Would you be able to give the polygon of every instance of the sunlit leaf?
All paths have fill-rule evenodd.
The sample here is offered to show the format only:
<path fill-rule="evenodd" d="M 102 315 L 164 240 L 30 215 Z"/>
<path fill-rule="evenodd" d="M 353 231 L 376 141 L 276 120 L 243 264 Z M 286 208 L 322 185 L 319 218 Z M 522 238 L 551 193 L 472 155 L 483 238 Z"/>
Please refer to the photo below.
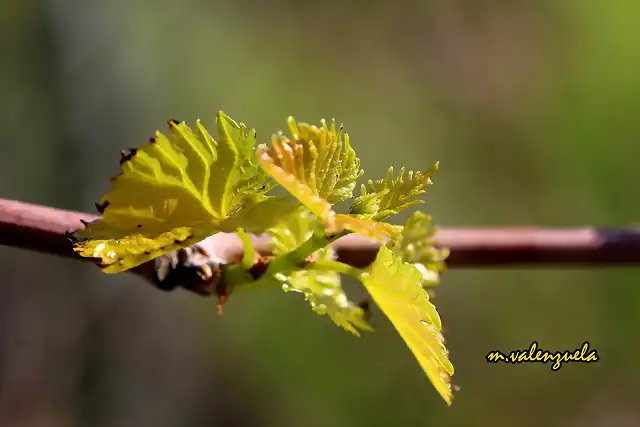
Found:
<path fill-rule="evenodd" d="M 375 240 L 382 241 L 386 241 L 388 237 L 393 237 L 399 234 L 402 230 L 402 226 L 393 225 L 388 223 L 371 220 L 363 218 L 360 218 L 350 215 L 339 214 L 335 216 L 335 227 L 340 230 L 345 229 Z"/>
<path fill-rule="evenodd" d="M 333 221 L 331 205 L 351 198 L 358 178 L 364 173 L 360 168 L 360 162 L 350 144 L 349 136 L 341 129 L 337 130 L 334 121 L 329 128 L 323 119 L 320 128 L 304 123 L 298 123 L 290 116 L 288 123 L 291 136 L 287 137 L 280 133 L 273 136 L 271 148 L 263 151 L 260 160 L 262 165 L 269 174 L 313 212 L 330 225 Z"/>
<path fill-rule="evenodd" d="M 260 161 L 263 168 L 283 187 L 306 207 L 325 222 L 328 227 L 333 227 L 335 222 L 335 214 L 330 203 L 318 194 L 315 190 L 315 180 L 308 181 L 304 175 L 314 173 L 305 169 L 305 163 L 311 154 L 305 154 L 303 145 L 290 142 L 282 142 L 273 140 L 271 148 L 260 153 Z"/>
<path fill-rule="evenodd" d="M 341 130 L 336 133 L 334 121 L 330 129 L 323 120 L 322 127 L 318 128 L 304 123 L 298 124 L 290 117 L 289 124 L 291 139 L 286 138 L 283 134 L 274 135 L 270 148 L 262 151 L 260 157 L 261 165 L 271 176 L 313 213 L 323 220 L 332 233 L 346 229 L 379 240 L 384 240 L 401 229 L 365 218 L 359 218 L 348 215 L 336 215 L 332 208 L 332 203 L 339 202 L 351 197 L 356 180 L 362 175 L 359 165 L 359 161 L 349 143 L 348 135 Z M 342 137 L 344 133 L 345 148 L 342 152 Z"/>
<path fill-rule="evenodd" d="M 350 211 L 353 214 L 368 216 L 373 215 L 379 212 L 381 200 L 389 191 L 389 189 L 384 189 L 378 192 L 367 193 L 366 187 L 363 183 L 361 186 L 361 196 L 356 198 L 351 206 Z"/>
<path fill-rule="evenodd" d="M 308 268 L 304 270 L 299 270 L 287 275 L 282 288 L 286 291 L 293 291 L 302 293 L 314 312 L 319 315 L 328 315 L 334 323 L 357 336 L 361 336 L 359 330 L 372 331 L 372 327 L 367 323 L 365 310 L 350 301 L 342 288 L 339 274 L 331 272 Z M 318 256 L 322 259 L 333 259 L 333 250 L 328 247 L 317 252 Z"/>
<path fill-rule="evenodd" d="M 357 179 L 361 177 L 363 172 L 360 168 L 360 162 L 350 144 L 350 139 L 348 133 L 344 132 L 342 126 L 337 130 L 334 120 L 329 127 L 323 118 L 320 128 L 306 123 L 297 123 L 293 117 L 288 117 L 288 124 L 291 140 L 280 133 L 274 136 L 274 140 L 282 142 L 290 141 L 301 145 L 305 151 L 306 159 L 304 166 L 305 172 L 303 182 L 310 186 L 314 192 L 332 204 L 351 198 Z"/>
<path fill-rule="evenodd" d="M 216 142 L 198 121 L 195 132 L 184 123 L 169 121 L 169 135 L 157 132 L 156 137 L 140 148 L 124 151 L 121 160 L 121 173 L 112 179 L 112 188 L 97 204 L 102 218 L 87 225 L 85 229 L 69 236 L 74 243 L 74 250 L 82 256 L 96 258 L 105 272 L 114 273 L 129 269 L 163 254 L 192 244 L 220 231 L 231 232 L 241 227 L 250 232 L 261 232 L 272 226 L 296 207 L 297 203 L 287 199 L 275 199 L 265 195 L 274 185 L 265 172 L 257 165 L 255 157 L 255 132 L 236 122 L 221 112 L 216 117 L 219 138 Z"/>
<path fill-rule="evenodd" d="M 360 335 L 359 330 L 369 331 L 373 330 L 366 320 L 366 313 L 362 308 L 350 301 L 342 288 L 339 273 L 315 269 L 311 263 L 307 268 L 284 274 L 278 276 L 283 283 L 283 290 L 302 293 L 314 312 L 320 315 L 328 315 L 337 325 L 358 336 Z M 271 244 L 274 255 L 280 255 L 295 249 L 308 239 L 316 232 L 324 232 L 323 223 L 306 210 L 300 209 L 277 226 L 268 231 L 271 238 Z M 336 257 L 332 247 L 326 247 L 313 254 L 314 260 L 332 260 Z"/>
<path fill-rule="evenodd" d="M 367 218 L 381 220 L 398 213 L 412 206 L 423 203 L 423 201 L 415 198 L 426 192 L 427 187 L 432 184 L 431 178 L 439 168 L 437 163 L 427 172 L 409 171 L 405 177 L 405 168 L 400 169 L 397 177 L 393 179 L 393 167 L 389 168 L 386 178 L 375 181 L 369 180 L 367 186 L 361 185 L 361 195 L 355 199 L 350 208 L 350 213 L 361 215 Z"/>
<path fill-rule="evenodd" d="M 324 228 L 323 223 L 316 217 L 304 208 L 300 208 L 276 226 L 267 231 L 270 238 L 270 244 L 273 255 L 278 256 L 295 249 L 307 240 L 315 233 L 324 233 Z"/>
<path fill-rule="evenodd" d="M 407 220 L 401 233 L 398 238 L 392 241 L 387 245 L 395 255 L 400 257 L 406 262 L 414 264 L 423 275 L 423 286 L 432 286 L 439 283 L 440 273 L 446 270 L 445 261 L 449 254 L 449 250 L 435 247 L 434 233 L 438 230 L 431 225 L 431 217 L 426 215 L 421 212 L 414 212 L 412 216 Z"/>
<path fill-rule="evenodd" d="M 421 273 L 411 264 L 404 262 L 386 247 L 382 245 L 374 262 L 362 278 L 363 283 L 376 304 L 389 319 L 418 361 L 420 365 L 436 389 L 447 403 L 451 404 L 453 396 L 450 378 L 454 373 L 454 369 L 448 357 L 441 331 L 441 320 L 435 308 L 421 284 Z"/>

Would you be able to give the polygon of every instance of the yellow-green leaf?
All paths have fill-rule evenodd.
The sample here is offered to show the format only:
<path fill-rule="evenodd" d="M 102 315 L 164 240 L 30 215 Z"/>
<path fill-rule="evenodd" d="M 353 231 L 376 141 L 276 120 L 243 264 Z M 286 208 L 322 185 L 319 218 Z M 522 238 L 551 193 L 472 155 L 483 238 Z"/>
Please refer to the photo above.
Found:
<path fill-rule="evenodd" d="M 371 220 L 364 218 L 359 218 L 351 215 L 337 214 L 335 217 L 335 227 L 340 230 L 345 229 L 378 241 L 385 241 L 389 238 L 398 235 L 402 230 L 402 226 L 393 225 L 388 223 Z"/>
<path fill-rule="evenodd" d="M 403 262 L 401 258 L 393 256 L 393 252 L 385 246 L 381 246 L 376 259 L 363 276 L 362 281 L 374 301 L 391 322 L 414 355 L 422 368 L 442 398 L 450 405 L 453 397 L 450 378 L 454 373 L 454 368 L 448 357 L 448 352 L 444 345 L 441 329 L 441 320 L 435 308 L 421 284 L 421 274 L 413 265 Z"/>
<path fill-rule="evenodd" d="M 316 192 L 313 170 L 305 169 L 305 163 L 312 154 L 305 153 L 305 146 L 288 141 L 280 141 L 274 140 L 270 148 L 260 153 L 260 164 L 275 180 L 306 207 L 325 222 L 329 228 L 334 226 L 335 216 L 330 203 Z"/>
<path fill-rule="evenodd" d="M 311 263 L 307 268 L 280 275 L 284 290 L 302 293 L 314 312 L 319 315 L 328 315 L 334 323 L 357 336 L 361 336 L 359 330 L 369 331 L 373 330 L 366 320 L 366 314 L 363 309 L 349 300 L 341 285 L 340 275 L 335 272 L 315 269 Z M 300 209 L 278 225 L 267 232 L 271 238 L 271 245 L 274 255 L 278 256 L 295 249 L 317 232 L 324 232 L 324 225 L 306 209 Z M 326 247 L 316 252 L 313 256 L 315 260 L 332 260 L 336 257 L 332 247 Z"/>
<path fill-rule="evenodd" d="M 329 127 L 324 119 L 321 119 L 321 128 L 305 123 L 297 123 L 293 117 L 288 117 L 288 125 L 292 141 L 303 146 L 306 155 L 305 170 L 305 182 L 321 197 L 334 204 L 351 198 L 357 180 L 365 172 L 360 169 L 360 162 L 350 144 L 350 139 L 348 133 L 344 132 L 342 126 L 337 130 L 334 120 Z M 274 139 L 282 142 L 290 140 L 281 134 L 274 135 Z"/>
<path fill-rule="evenodd" d="M 291 116 L 288 121 L 291 137 L 286 137 L 281 132 L 273 136 L 271 148 L 263 151 L 260 157 L 261 165 L 270 175 L 313 212 L 330 225 L 333 221 L 331 205 L 352 197 L 357 180 L 364 173 L 360 168 L 360 162 L 350 144 L 349 136 L 342 129 L 336 130 L 335 121 L 329 128 L 323 119 L 320 128 L 304 123 L 297 123 Z"/>
<path fill-rule="evenodd" d="M 415 198 L 426 192 L 427 187 L 432 184 L 431 178 L 439 168 L 437 163 L 427 172 L 409 171 L 405 179 L 405 171 L 403 167 L 394 180 L 393 175 L 393 167 L 389 168 L 386 178 L 376 181 L 368 180 L 368 186 L 361 185 L 361 196 L 357 197 L 352 204 L 350 210 L 350 214 L 357 214 L 370 219 L 381 220 L 398 213 L 412 206 L 423 203 L 423 201 Z"/>
<path fill-rule="evenodd" d="M 350 301 L 342 288 L 339 274 L 332 272 L 308 268 L 303 270 L 298 270 L 286 276 L 283 286 L 284 291 L 293 291 L 302 293 L 314 312 L 319 315 L 328 315 L 334 323 L 355 335 L 360 337 L 360 330 L 367 331 L 373 331 L 372 327 L 367 323 L 365 310 Z M 328 247 L 320 250 L 316 253 L 320 259 L 334 259 L 333 250 Z"/>
<path fill-rule="evenodd" d="M 431 286 L 439 284 L 440 273 L 446 271 L 445 261 L 449 254 L 449 250 L 444 248 L 437 248 L 434 238 L 437 229 L 431 226 L 431 217 L 420 212 L 416 211 L 406 222 L 401 233 L 398 238 L 388 243 L 388 246 L 396 256 L 401 257 L 404 261 L 415 265 L 422 274 L 424 286 Z"/>
<path fill-rule="evenodd" d="M 359 168 L 359 162 L 349 144 L 349 138 L 345 133 L 346 147 L 341 157 L 342 144 L 341 140 L 342 130 L 336 134 L 335 123 L 329 129 L 323 120 L 321 129 L 304 123 L 298 124 L 290 117 L 289 125 L 293 140 L 289 140 L 281 134 L 273 136 L 271 147 L 260 152 L 260 164 L 276 181 L 326 224 L 326 228 L 336 232 L 345 229 L 382 241 L 402 229 L 364 218 L 347 215 L 336 215 L 332 208 L 331 200 L 340 201 L 352 196 L 355 180 L 363 173 Z"/>
<path fill-rule="evenodd" d="M 324 224 L 307 210 L 301 207 L 276 226 L 268 230 L 267 232 L 271 239 L 270 244 L 273 255 L 278 256 L 293 250 L 301 245 L 315 233 L 324 233 Z"/>
<path fill-rule="evenodd" d="M 235 122 L 220 111 L 216 120 L 220 139 L 216 142 L 198 121 L 195 132 L 184 123 L 169 121 L 169 135 L 157 132 L 156 137 L 142 147 L 123 152 L 121 160 L 121 173 L 112 180 L 112 188 L 97 204 L 102 218 L 87 225 L 85 229 L 73 233 L 70 237 L 74 244 L 74 250 L 82 256 L 96 258 L 105 272 L 114 273 L 127 270 L 163 254 L 192 244 L 220 231 L 231 232 L 241 227 L 258 233 L 274 225 L 282 218 L 278 215 L 264 215 L 267 210 L 279 214 L 289 212 L 296 206 L 290 200 L 270 198 L 264 194 L 273 187 L 268 176 L 257 164 L 255 157 L 255 132 Z M 244 224 L 242 219 L 249 219 L 251 224 Z M 261 218 L 260 224 L 254 221 L 257 217 Z"/>

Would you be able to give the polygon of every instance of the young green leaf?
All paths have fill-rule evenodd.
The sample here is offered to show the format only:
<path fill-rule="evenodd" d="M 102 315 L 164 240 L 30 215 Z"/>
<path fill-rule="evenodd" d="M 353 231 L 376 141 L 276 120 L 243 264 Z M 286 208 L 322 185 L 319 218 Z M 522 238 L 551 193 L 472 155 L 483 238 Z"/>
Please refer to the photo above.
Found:
<path fill-rule="evenodd" d="M 446 271 L 445 261 L 449 254 L 449 250 L 437 248 L 433 237 L 437 229 L 431 226 L 431 217 L 416 210 L 406 222 L 401 233 L 397 239 L 390 241 L 387 245 L 395 255 L 416 266 L 423 276 L 423 286 L 432 286 L 438 284 L 440 273 Z"/>
<path fill-rule="evenodd" d="M 272 226 L 298 206 L 297 202 L 265 195 L 273 186 L 267 174 L 255 163 L 255 133 L 220 112 L 217 116 L 217 126 L 220 137 L 216 143 L 199 121 L 195 132 L 184 123 L 169 121 L 170 133 L 166 136 L 159 132 L 150 142 L 139 148 L 123 152 L 121 160 L 121 173 L 112 180 L 112 188 L 97 205 L 103 218 L 86 225 L 85 229 L 71 234 L 70 238 L 74 243 L 74 250 L 82 256 L 96 258 L 105 272 L 114 273 L 127 270 L 163 254 L 195 243 L 219 231 L 231 232 L 241 227 L 250 232 L 262 232 Z"/>
<path fill-rule="evenodd" d="M 287 137 L 281 132 L 273 136 L 271 149 L 262 151 L 260 158 L 261 165 L 270 175 L 313 212 L 331 226 L 333 218 L 330 205 L 351 198 L 358 178 L 364 173 L 360 168 L 360 162 L 350 144 L 349 135 L 341 128 L 336 132 L 335 120 L 329 128 L 323 119 L 320 128 L 304 123 L 298 124 L 293 117 L 289 117 L 287 122 L 292 137 Z"/>
<path fill-rule="evenodd" d="M 271 250 L 274 256 L 278 256 L 284 254 L 297 248 L 301 245 L 315 233 L 321 234 L 325 231 L 322 222 L 310 212 L 302 207 L 300 207 L 294 212 L 276 226 L 268 230 L 267 233 L 271 239 L 270 244 Z"/>
<path fill-rule="evenodd" d="M 392 238 L 402 231 L 402 226 L 394 225 L 387 223 L 354 216 L 353 215 L 337 214 L 335 217 L 335 227 L 340 230 L 345 229 L 375 240 L 381 241 L 385 241 L 390 237 Z"/>
<path fill-rule="evenodd" d="M 362 308 L 350 301 L 342 288 L 339 273 L 315 269 L 311 266 L 303 270 L 298 270 L 291 273 L 282 278 L 284 282 L 283 287 L 284 291 L 293 291 L 302 293 L 314 312 L 319 315 L 328 315 L 334 323 L 357 336 L 361 336 L 359 330 L 368 331 L 374 331 L 366 319 L 366 313 Z M 319 259 L 330 259 L 334 257 L 332 249 L 328 247 L 317 252 Z"/>
<path fill-rule="evenodd" d="M 427 187 L 432 184 L 431 178 L 437 170 L 439 164 L 437 163 L 427 172 L 409 171 L 405 180 L 405 169 L 401 168 L 397 177 L 393 179 L 393 167 L 389 168 L 386 178 L 374 182 L 370 179 L 367 186 L 361 185 L 361 196 L 357 197 L 350 208 L 350 213 L 376 220 L 381 220 L 398 213 L 412 206 L 423 203 L 423 201 L 414 199 L 424 193 Z"/>
<path fill-rule="evenodd" d="M 342 129 L 336 134 L 335 123 L 329 129 L 323 119 L 321 128 L 302 123 L 298 125 L 292 118 L 288 118 L 293 140 L 288 139 L 280 133 L 272 138 L 272 146 L 260 152 L 260 164 L 275 180 L 312 212 L 323 220 L 332 233 L 346 229 L 379 240 L 384 240 L 400 230 L 397 228 L 365 218 L 348 215 L 336 215 L 332 208 L 332 204 L 351 197 L 355 182 L 362 174 L 359 161 L 349 143 L 348 135 L 344 132 L 345 142 L 345 149 L 342 153 Z"/>
<path fill-rule="evenodd" d="M 297 123 L 293 117 L 289 117 L 287 121 L 293 143 L 301 144 L 306 154 L 304 182 L 311 187 L 314 192 L 332 204 L 343 201 L 352 197 L 356 182 L 364 172 L 360 168 L 360 162 L 350 144 L 350 139 L 348 133 L 344 132 L 342 126 L 336 131 L 335 120 L 329 128 L 325 120 L 321 120 L 321 128 L 305 123 Z M 284 143 L 290 140 L 280 133 L 274 136 L 274 139 Z"/>
<path fill-rule="evenodd" d="M 318 269 L 312 263 L 305 268 L 277 275 L 283 283 L 283 290 L 302 293 L 314 312 L 320 315 L 328 315 L 334 323 L 357 336 L 361 336 L 359 330 L 372 331 L 371 327 L 367 322 L 364 310 L 349 300 L 342 288 L 339 273 Z M 299 209 L 280 224 L 267 232 L 271 238 L 272 251 L 276 256 L 285 254 L 298 247 L 315 233 L 323 232 L 323 224 L 307 210 Z M 316 252 L 313 256 L 314 260 L 334 260 L 335 254 L 331 247 L 326 247 Z"/>
<path fill-rule="evenodd" d="M 421 285 L 421 273 L 412 265 L 397 257 L 385 246 L 381 246 L 376 259 L 361 279 L 374 301 L 388 318 L 401 336 L 440 395 L 450 405 L 452 401 L 452 389 L 449 378 L 454 374 L 454 369 L 448 357 L 441 332 L 441 320 L 427 293 Z"/>
<path fill-rule="evenodd" d="M 314 146 L 294 143 L 290 141 L 280 141 L 274 140 L 271 147 L 262 151 L 260 155 L 260 164 L 268 174 L 313 213 L 321 219 L 329 227 L 335 227 L 335 214 L 330 203 L 319 195 L 315 186 L 314 171 L 307 168 L 311 154 L 305 153 L 305 149 Z"/>
<path fill-rule="evenodd" d="M 361 196 L 355 199 L 350 209 L 350 213 L 355 215 L 372 216 L 378 212 L 379 212 L 382 199 L 389 191 L 389 189 L 384 189 L 378 192 L 367 193 L 366 187 L 363 183 L 361 186 Z"/>

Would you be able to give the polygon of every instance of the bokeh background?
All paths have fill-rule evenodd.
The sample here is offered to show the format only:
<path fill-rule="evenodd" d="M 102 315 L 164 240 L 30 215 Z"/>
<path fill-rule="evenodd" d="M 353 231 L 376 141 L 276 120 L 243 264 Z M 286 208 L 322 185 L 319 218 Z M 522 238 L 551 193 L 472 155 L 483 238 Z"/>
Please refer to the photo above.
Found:
<path fill-rule="evenodd" d="M 629 225 L 640 219 L 640 26 L 640 2 L 632 0 L 412 1 L 341 0 L 169 1 L 9 0 L 0 2 L 0 126 L 0 197 L 90 212 L 117 170 L 119 150 L 144 143 L 169 117 L 212 126 L 218 109 L 256 129 L 263 143 L 292 116 L 315 124 L 322 117 L 344 123 L 369 178 L 382 177 L 389 166 L 425 169 L 438 160 L 442 163 L 424 208 L 442 226 L 544 225 L 548 226 Z M 0 246 L 0 425 L 9 427 L 128 426 L 303 426 L 637 426 L 640 419 L 639 269 L 453 269 L 444 276 L 436 298 L 461 390 L 448 409 L 382 314 L 373 312 L 378 331 L 356 339 L 310 311 L 299 295 L 269 290 L 232 298 L 222 319 L 215 315 L 215 301 L 181 291 L 162 293 L 129 274 L 107 276 L 90 264 Z M 488 350 L 526 348 L 534 339 L 547 349 L 574 349 L 587 339 L 602 357 L 598 364 L 567 364 L 555 373 L 545 364 L 491 365 L 484 360 Z"/>

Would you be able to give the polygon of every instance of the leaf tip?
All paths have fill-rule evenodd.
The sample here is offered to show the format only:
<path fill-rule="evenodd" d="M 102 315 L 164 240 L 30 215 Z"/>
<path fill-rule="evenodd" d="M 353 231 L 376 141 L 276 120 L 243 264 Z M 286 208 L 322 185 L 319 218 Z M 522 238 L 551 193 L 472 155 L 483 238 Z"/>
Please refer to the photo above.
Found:
<path fill-rule="evenodd" d="M 292 139 L 296 141 L 299 139 L 299 131 L 297 123 L 294 117 L 290 115 L 287 119 L 287 123 Z"/>
<path fill-rule="evenodd" d="M 105 202 L 98 202 L 94 203 L 94 205 L 99 214 L 101 214 L 101 216 L 110 204 L 111 203 L 107 200 L 103 201 Z"/>
<path fill-rule="evenodd" d="M 119 163 L 121 166 L 125 163 L 130 160 L 135 156 L 137 152 L 137 148 L 132 148 L 128 149 L 125 149 L 121 151 L 120 155 L 120 159 Z"/>

